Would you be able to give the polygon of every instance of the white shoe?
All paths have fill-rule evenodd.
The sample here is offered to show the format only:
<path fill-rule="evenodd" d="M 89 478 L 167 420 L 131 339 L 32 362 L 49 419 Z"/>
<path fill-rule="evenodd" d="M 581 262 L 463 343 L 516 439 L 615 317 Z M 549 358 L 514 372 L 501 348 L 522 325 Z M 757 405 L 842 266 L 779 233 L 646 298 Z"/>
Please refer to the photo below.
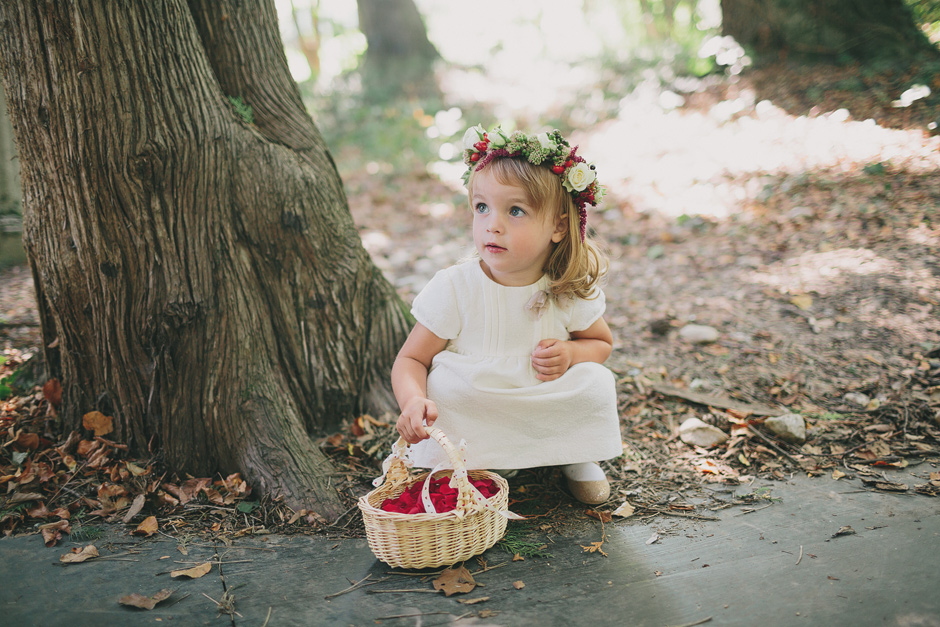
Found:
<path fill-rule="evenodd" d="M 605 474 L 598 464 L 593 462 L 571 464 L 562 467 L 562 472 L 566 479 L 568 487 L 575 499 L 585 504 L 596 505 L 606 502 L 610 495 L 610 486 Z"/>

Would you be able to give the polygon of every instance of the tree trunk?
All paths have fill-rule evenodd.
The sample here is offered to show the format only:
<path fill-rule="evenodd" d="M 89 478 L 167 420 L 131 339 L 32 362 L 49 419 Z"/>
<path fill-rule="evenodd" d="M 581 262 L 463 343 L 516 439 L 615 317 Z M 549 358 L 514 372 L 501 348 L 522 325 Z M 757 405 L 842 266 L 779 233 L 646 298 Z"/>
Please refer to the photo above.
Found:
<path fill-rule="evenodd" d="M 437 90 L 433 75 L 433 62 L 439 58 L 438 50 L 429 42 L 425 25 L 413 0 L 358 0 L 359 25 L 367 40 L 367 48 L 363 70 L 366 88 L 371 95 L 381 98 L 398 95 L 429 95 Z"/>
<path fill-rule="evenodd" d="M 50 369 L 64 381 L 62 416 L 66 428 L 80 428 L 82 413 L 95 409 L 114 416 L 117 436 L 139 453 L 161 447 L 173 469 L 199 475 L 240 471 L 260 491 L 286 496 L 287 502 L 335 518 L 343 506 L 329 482 L 330 463 L 309 437 L 359 412 L 391 407 L 387 370 L 408 328 L 400 301 L 365 252 L 349 212 L 337 170 L 289 75 L 271 0 L 244 1 L 150 0 L 117 3 L 10 0 L 0 4 L 0 60 L 20 156 L 24 195 L 24 237 L 36 281 L 44 342 Z M 239 98 L 252 109 L 253 124 L 233 106 L 229 98 Z"/>
<path fill-rule="evenodd" d="M 880 58 L 908 59 L 923 54 L 936 56 L 938 51 L 917 27 L 904 0 L 722 0 L 723 34 L 732 36 L 754 56 L 756 61 L 772 61 L 788 55 L 836 61 L 848 58 L 864 61 Z"/>
<path fill-rule="evenodd" d="M 7 214 L 20 214 L 21 196 L 16 148 L 6 104 L 6 99 L 2 85 L 0 85 L 0 216 Z"/>

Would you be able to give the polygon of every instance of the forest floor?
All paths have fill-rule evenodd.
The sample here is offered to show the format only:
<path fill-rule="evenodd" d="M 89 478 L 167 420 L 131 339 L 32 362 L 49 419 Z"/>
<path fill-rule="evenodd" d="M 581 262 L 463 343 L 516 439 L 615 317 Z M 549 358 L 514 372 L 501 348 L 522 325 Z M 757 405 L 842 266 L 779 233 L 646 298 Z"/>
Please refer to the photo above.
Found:
<path fill-rule="evenodd" d="M 937 497 L 940 487 L 940 139 L 932 134 L 930 110 L 916 104 L 901 108 L 845 83 L 855 77 L 778 68 L 704 85 L 666 107 L 661 94 L 623 98 L 616 116 L 573 134 L 611 192 L 603 208 L 588 218 L 595 237 L 607 248 L 612 263 L 605 288 L 616 349 L 607 365 L 617 374 L 626 455 L 605 465 L 615 485 L 610 502 L 594 511 L 571 507 L 572 515 L 610 520 L 610 512 L 627 502 L 637 515 L 708 519 L 711 510 L 761 501 L 766 493 L 735 494 L 728 500 L 707 487 L 748 485 L 755 477 L 783 480 L 795 472 L 861 482 L 865 488 Z M 333 524 L 247 493 L 237 477 L 203 480 L 178 477 L 150 462 L 123 459 L 120 446 L 101 437 L 63 444 L 69 434 L 55 433 L 42 392 L 32 386 L 1 404 L 3 445 L 0 491 L 6 492 L 0 523 L 8 533 L 25 531 L 41 521 L 48 540 L 72 528 L 106 519 L 135 525 L 150 512 L 170 534 L 186 528 L 233 535 L 269 530 L 361 534 L 357 515 Z M 437 270 L 463 258 L 472 250 L 469 213 L 455 177 L 431 175 L 425 167 L 389 172 L 338 152 L 338 158 L 355 222 L 372 257 L 408 302 Z M 340 469 L 351 512 L 393 438 L 392 414 L 359 419 L 322 442 Z M 0 270 L 0 377 L 12 375 L 40 345 L 31 278 L 25 267 Z M 514 507 L 542 519 L 565 497 L 554 472 L 545 469 L 523 473 L 511 482 L 514 492 L 527 496 Z M 807 425 L 807 442 L 795 445 L 775 438 L 761 424 L 768 414 L 799 413 Z M 687 444 L 679 435 L 679 425 L 692 416 L 718 427 L 731 437 L 710 449 Z M 692 344 L 679 334 L 692 323 L 717 330 L 717 340 Z M 217 507 L 187 518 L 185 504 Z"/>

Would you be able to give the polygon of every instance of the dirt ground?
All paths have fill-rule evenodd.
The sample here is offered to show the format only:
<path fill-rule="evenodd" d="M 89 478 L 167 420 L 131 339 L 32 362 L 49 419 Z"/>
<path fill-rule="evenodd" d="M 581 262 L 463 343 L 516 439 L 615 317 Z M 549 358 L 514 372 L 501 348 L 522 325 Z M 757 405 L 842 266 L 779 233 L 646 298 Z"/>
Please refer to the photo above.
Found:
<path fill-rule="evenodd" d="M 712 481 L 738 485 L 754 475 L 781 479 L 791 472 L 867 478 L 873 489 L 893 490 L 890 471 L 916 463 L 934 469 L 940 460 L 940 144 L 927 126 L 929 115 L 921 110 L 810 105 L 792 92 L 787 99 L 771 93 L 774 83 L 758 73 L 748 80 L 724 83 L 684 95 L 682 106 L 665 107 L 640 93 L 621 102 L 620 115 L 574 135 L 611 191 L 605 205 L 588 219 L 596 239 L 608 249 L 611 265 L 605 288 L 616 348 L 608 364 L 618 377 L 626 454 L 606 465 L 615 487 L 611 510 L 626 498 L 650 512 L 697 516 L 715 500 L 697 488 Z M 419 167 L 409 173 L 343 168 L 343 154 L 338 155 L 353 217 L 375 262 L 409 302 L 435 271 L 471 253 L 470 217 L 459 184 Z M 11 369 L 39 345 L 31 278 L 25 267 L 0 270 L 0 345 Z M 380 425 L 362 431 L 361 424 L 323 442 L 346 473 L 349 502 L 363 490 L 392 431 Z M 806 444 L 789 444 L 770 436 L 761 424 L 767 413 L 792 413 L 804 417 L 809 433 Z M 726 431 L 731 439 L 710 450 L 686 444 L 677 434 L 680 423 L 695 416 Z M 698 345 L 680 338 L 680 329 L 692 323 L 715 328 L 718 340 Z M 928 469 L 917 492 L 934 497 L 940 490 L 940 478 Z M 545 485 L 545 472 L 525 473 L 514 485 Z"/>

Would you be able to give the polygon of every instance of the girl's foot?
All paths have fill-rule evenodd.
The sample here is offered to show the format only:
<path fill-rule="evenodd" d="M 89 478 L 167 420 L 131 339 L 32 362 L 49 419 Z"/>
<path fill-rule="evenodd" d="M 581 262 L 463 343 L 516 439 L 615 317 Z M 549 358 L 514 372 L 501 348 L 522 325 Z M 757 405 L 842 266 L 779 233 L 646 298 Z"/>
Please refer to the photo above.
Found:
<path fill-rule="evenodd" d="M 605 502 L 610 497 L 610 486 L 605 474 L 598 464 L 593 462 L 584 462 L 586 463 L 571 464 L 562 467 L 562 472 L 566 479 L 568 487 L 574 497 L 580 502 L 591 505 L 597 505 Z"/>

